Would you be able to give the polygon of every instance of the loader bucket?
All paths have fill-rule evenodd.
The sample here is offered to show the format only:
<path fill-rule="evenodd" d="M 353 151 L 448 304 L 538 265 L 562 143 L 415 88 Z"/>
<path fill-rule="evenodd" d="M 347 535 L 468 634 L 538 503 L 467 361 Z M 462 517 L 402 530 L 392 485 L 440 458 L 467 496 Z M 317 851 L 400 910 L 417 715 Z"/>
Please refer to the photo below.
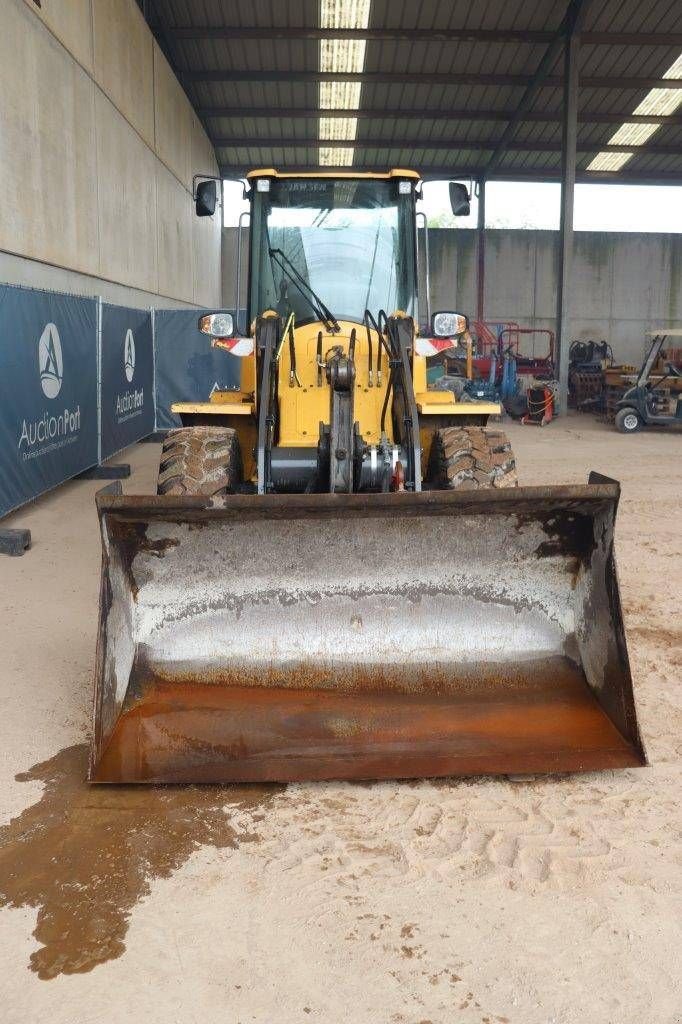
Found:
<path fill-rule="evenodd" d="M 500 773 L 567 772 L 646 764 L 637 725 L 613 553 L 618 485 L 603 482 L 581 486 L 389 494 L 231 496 L 223 499 L 98 496 L 103 542 L 101 599 L 90 779 L 95 782 L 223 782 L 261 780 L 369 779 Z"/>

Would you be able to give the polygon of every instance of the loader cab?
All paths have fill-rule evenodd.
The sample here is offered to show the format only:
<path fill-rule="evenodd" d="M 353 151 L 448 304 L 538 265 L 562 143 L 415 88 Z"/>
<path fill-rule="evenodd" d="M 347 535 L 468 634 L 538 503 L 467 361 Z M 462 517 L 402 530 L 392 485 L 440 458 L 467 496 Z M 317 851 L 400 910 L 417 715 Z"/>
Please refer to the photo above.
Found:
<path fill-rule="evenodd" d="M 299 326 L 320 319 L 310 296 L 311 289 L 337 319 L 362 324 L 365 310 L 401 310 L 412 316 L 416 315 L 417 289 L 415 210 L 416 190 L 419 180 L 416 172 L 395 170 L 382 175 L 303 175 L 281 174 L 271 169 L 249 173 L 251 214 L 248 323 L 265 310 L 274 309 L 285 320 L 292 311 Z"/>
<path fill-rule="evenodd" d="M 428 243 L 424 255 L 427 315 L 420 334 L 418 299 L 417 211 L 420 177 L 416 171 L 397 169 L 385 173 L 337 172 L 287 173 L 265 168 L 246 175 L 250 211 L 247 308 L 226 329 L 224 317 L 201 316 L 200 329 L 212 337 L 211 344 L 241 358 L 239 390 L 212 392 L 207 403 L 173 403 L 185 426 L 221 423 L 238 434 L 244 475 L 262 493 L 328 489 L 332 494 L 393 489 L 420 490 L 437 432 L 453 427 L 484 426 L 489 416 L 501 412 L 498 402 L 460 399 L 453 390 L 428 387 L 426 341 L 435 333 L 431 348 L 456 346 L 467 331 L 453 325 L 454 337 L 442 337 L 436 325 L 467 323 L 464 315 L 442 312 L 431 320 L 428 307 Z M 452 190 L 453 212 L 462 213 L 468 205 L 468 190 L 458 184 Z M 241 296 L 241 248 L 238 244 L 236 294 Z"/>

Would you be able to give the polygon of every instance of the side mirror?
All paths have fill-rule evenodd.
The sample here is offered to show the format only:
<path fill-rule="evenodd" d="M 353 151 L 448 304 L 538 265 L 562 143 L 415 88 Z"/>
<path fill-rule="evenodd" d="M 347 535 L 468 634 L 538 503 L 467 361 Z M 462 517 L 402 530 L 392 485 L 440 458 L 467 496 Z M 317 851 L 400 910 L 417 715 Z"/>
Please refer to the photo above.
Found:
<path fill-rule="evenodd" d="M 215 212 L 217 201 L 217 182 L 214 180 L 206 180 L 199 183 L 196 188 L 195 203 L 196 215 L 200 217 L 208 216 L 212 216 Z"/>
<path fill-rule="evenodd" d="M 461 313 L 449 311 L 441 311 L 434 313 L 432 321 L 432 332 L 435 338 L 454 338 L 462 335 L 468 330 L 469 326 L 468 317 Z"/>
<path fill-rule="evenodd" d="M 454 216 L 468 216 L 470 212 L 470 201 L 469 192 L 464 184 L 457 182 L 449 182 L 449 193 L 451 209 Z"/>

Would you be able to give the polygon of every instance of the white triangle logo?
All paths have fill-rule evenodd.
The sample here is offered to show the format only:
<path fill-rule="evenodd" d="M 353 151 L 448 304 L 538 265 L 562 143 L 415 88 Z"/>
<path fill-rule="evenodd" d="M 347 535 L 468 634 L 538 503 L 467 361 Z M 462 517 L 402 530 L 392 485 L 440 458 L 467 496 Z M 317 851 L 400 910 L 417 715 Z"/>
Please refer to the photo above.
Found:
<path fill-rule="evenodd" d="M 58 329 L 54 323 L 48 323 L 44 329 L 38 344 L 38 359 L 41 387 L 46 397 L 50 399 L 56 398 L 60 391 L 63 378 L 63 361 L 62 348 Z"/>

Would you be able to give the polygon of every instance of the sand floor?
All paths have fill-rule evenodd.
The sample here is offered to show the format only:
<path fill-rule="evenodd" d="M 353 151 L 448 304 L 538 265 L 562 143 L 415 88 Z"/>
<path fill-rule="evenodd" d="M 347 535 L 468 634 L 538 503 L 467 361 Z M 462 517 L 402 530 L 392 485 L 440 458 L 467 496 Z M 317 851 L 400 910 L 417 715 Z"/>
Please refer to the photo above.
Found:
<path fill-rule="evenodd" d="M 652 764 L 648 769 L 533 780 L 481 779 L 410 783 L 296 785 L 253 789 L 89 790 L 82 782 L 89 723 L 99 570 L 99 539 L 93 499 L 97 483 L 73 482 L 11 518 L 33 530 L 34 548 L 21 559 L 1 559 L 0 695 L 3 708 L 0 769 L 0 1018 L 7 1024 L 117 1024 L 123 1022 L 282 1024 L 319 1021 L 328 1024 L 671 1024 L 682 1021 L 682 858 L 680 798 L 682 720 L 682 435 L 649 432 L 626 438 L 586 417 L 571 416 L 543 430 L 510 426 L 523 483 L 584 482 L 589 468 L 617 477 L 624 487 L 616 540 L 621 589 L 642 729 Z M 142 444 L 126 453 L 135 470 L 125 490 L 146 493 L 154 484 L 158 446 Z"/>

